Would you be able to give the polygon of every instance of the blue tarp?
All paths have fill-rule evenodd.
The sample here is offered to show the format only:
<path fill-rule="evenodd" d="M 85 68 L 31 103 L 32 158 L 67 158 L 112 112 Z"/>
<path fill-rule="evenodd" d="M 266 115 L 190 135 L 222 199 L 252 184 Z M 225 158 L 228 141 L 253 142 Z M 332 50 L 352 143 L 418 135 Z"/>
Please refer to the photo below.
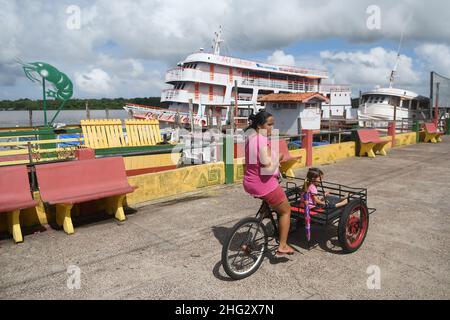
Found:
<path fill-rule="evenodd" d="M 61 148 L 67 147 L 76 146 L 80 145 L 82 143 L 79 141 L 73 141 L 69 142 L 66 142 L 58 143 L 58 147 Z M 62 134 L 58 136 L 58 139 L 78 139 L 83 135 L 81 134 Z"/>
<path fill-rule="evenodd" d="M 293 141 L 289 143 L 289 147 L 296 148 L 301 148 L 302 146 L 302 145 L 301 141 L 300 141 L 296 140 L 298 141 Z M 313 147 L 320 146 L 329 145 L 329 142 L 327 141 L 321 141 L 319 142 L 313 142 Z"/>

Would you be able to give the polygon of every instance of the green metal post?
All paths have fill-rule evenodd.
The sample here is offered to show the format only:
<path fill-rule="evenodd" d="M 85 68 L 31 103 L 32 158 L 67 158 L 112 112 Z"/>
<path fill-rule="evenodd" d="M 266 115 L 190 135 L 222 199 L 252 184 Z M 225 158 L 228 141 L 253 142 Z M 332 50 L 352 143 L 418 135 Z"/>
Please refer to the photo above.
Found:
<path fill-rule="evenodd" d="M 354 124 L 353 126 L 352 124 L 351 140 L 353 141 L 357 141 L 357 131 L 359 128 L 359 124 Z"/>
<path fill-rule="evenodd" d="M 355 151 L 356 155 L 359 155 L 360 149 L 360 143 L 358 137 L 357 131 L 359 128 L 359 123 L 352 125 L 351 140 L 355 142 Z"/>
<path fill-rule="evenodd" d="M 44 126 L 46 126 L 48 125 L 47 118 L 46 101 L 46 97 L 45 84 L 45 79 L 43 76 L 42 80 L 43 88 L 43 103 L 44 119 Z"/>
<path fill-rule="evenodd" d="M 56 135 L 52 129 L 48 127 L 38 128 L 38 139 L 41 140 L 51 140 L 56 139 Z M 40 147 L 42 149 L 54 149 L 58 146 L 57 145 L 56 143 L 50 143 L 46 144 L 41 144 Z M 42 158 L 49 158 L 54 157 L 56 156 L 56 152 L 53 152 L 49 153 L 44 153 L 42 154 Z"/>
<path fill-rule="evenodd" d="M 445 119 L 445 135 L 450 135 L 450 118 L 446 118 L 448 119 Z"/>
<path fill-rule="evenodd" d="M 419 135 L 420 127 L 419 122 L 418 120 L 414 120 L 413 126 L 413 130 L 416 134 L 416 143 L 419 143 L 420 138 Z"/>
<path fill-rule="evenodd" d="M 52 125 L 54 121 L 64 106 L 66 102 L 65 99 L 60 105 L 57 111 L 54 116 L 50 122 L 50 125 Z"/>
<path fill-rule="evenodd" d="M 229 130 L 225 136 L 224 135 L 223 142 L 223 146 L 225 169 L 225 183 L 228 184 L 233 184 L 234 182 L 234 138 L 232 134 L 231 134 Z"/>

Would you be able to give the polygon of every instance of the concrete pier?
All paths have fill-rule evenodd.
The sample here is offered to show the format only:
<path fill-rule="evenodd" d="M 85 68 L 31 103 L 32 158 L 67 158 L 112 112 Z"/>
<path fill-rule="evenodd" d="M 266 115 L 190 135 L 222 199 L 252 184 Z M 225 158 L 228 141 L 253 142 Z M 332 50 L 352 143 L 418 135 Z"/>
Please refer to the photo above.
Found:
<path fill-rule="evenodd" d="M 450 299 L 450 137 L 444 137 L 444 142 L 437 144 L 418 144 L 390 150 L 388 157 L 366 158 L 350 158 L 332 165 L 322 166 L 327 181 L 368 188 L 369 206 L 378 209 L 371 217 L 368 235 L 360 250 L 350 255 L 343 255 L 337 243 L 335 226 L 324 229 L 316 226 L 312 227 L 312 250 L 307 249 L 303 229 L 292 233 L 289 241 L 299 252 L 286 259 L 267 258 L 256 274 L 242 281 L 229 281 L 220 264 L 222 242 L 234 224 L 243 217 L 254 215 L 261 203 L 245 194 L 240 184 L 203 189 L 199 192 L 145 204 L 130 211 L 124 223 L 117 223 L 109 218 L 78 225 L 76 234 L 69 236 L 59 230 L 48 229 L 40 233 L 25 235 L 25 243 L 16 246 L 10 239 L 0 239 L 0 299 L 97 299 L 323 299 Z M 67 269 L 72 265 L 79 267 L 81 272 L 81 289 L 69 289 L 67 283 L 69 276 Z M 380 272 L 380 289 L 369 289 L 367 283 L 369 278 L 378 267 Z M 306 169 L 296 170 L 296 176 L 304 177 Z"/>

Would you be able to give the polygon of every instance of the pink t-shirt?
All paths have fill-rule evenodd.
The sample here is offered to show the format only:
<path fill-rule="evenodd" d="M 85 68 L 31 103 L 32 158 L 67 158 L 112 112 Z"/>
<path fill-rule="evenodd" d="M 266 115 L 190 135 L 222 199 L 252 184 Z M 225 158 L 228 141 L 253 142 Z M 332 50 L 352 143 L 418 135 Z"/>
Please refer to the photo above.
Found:
<path fill-rule="evenodd" d="M 245 161 L 246 165 L 243 185 L 245 191 L 253 196 L 260 197 L 265 196 L 276 189 L 279 185 L 278 180 L 279 170 L 277 168 L 272 172 L 262 166 L 260 159 L 260 151 L 266 146 L 271 146 L 266 136 L 258 134 L 252 134 L 246 139 L 245 150 Z M 272 161 L 277 161 L 277 155 L 272 153 Z"/>
<path fill-rule="evenodd" d="M 317 189 L 315 185 L 311 183 L 308 188 L 307 192 L 309 193 L 308 198 L 309 207 L 312 208 L 313 208 L 317 205 L 316 204 L 312 196 L 315 195 L 319 194 L 318 193 Z"/>

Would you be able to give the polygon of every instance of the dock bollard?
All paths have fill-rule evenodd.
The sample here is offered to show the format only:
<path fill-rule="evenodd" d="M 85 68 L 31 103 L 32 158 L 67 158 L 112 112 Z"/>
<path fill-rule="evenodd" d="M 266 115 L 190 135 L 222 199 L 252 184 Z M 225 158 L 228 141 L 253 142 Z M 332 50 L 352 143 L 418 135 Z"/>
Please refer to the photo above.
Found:
<path fill-rule="evenodd" d="M 304 135 L 302 138 L 302 148 L 304 148 L 306 152 L 306 167 L 308 167 L 312 166 L 312 158 L 313 160 L 312 153 L 313 135 L 313 131 L 311 130 L 303 130 Z"/>
<path fill-rule="evenodd" d="M 389 122 L 388 129 L 388 135 L 391 136 L 392 136 L 392 148 L 396 147 L 395 146 L 396 127 L 396 122 Z"/>

